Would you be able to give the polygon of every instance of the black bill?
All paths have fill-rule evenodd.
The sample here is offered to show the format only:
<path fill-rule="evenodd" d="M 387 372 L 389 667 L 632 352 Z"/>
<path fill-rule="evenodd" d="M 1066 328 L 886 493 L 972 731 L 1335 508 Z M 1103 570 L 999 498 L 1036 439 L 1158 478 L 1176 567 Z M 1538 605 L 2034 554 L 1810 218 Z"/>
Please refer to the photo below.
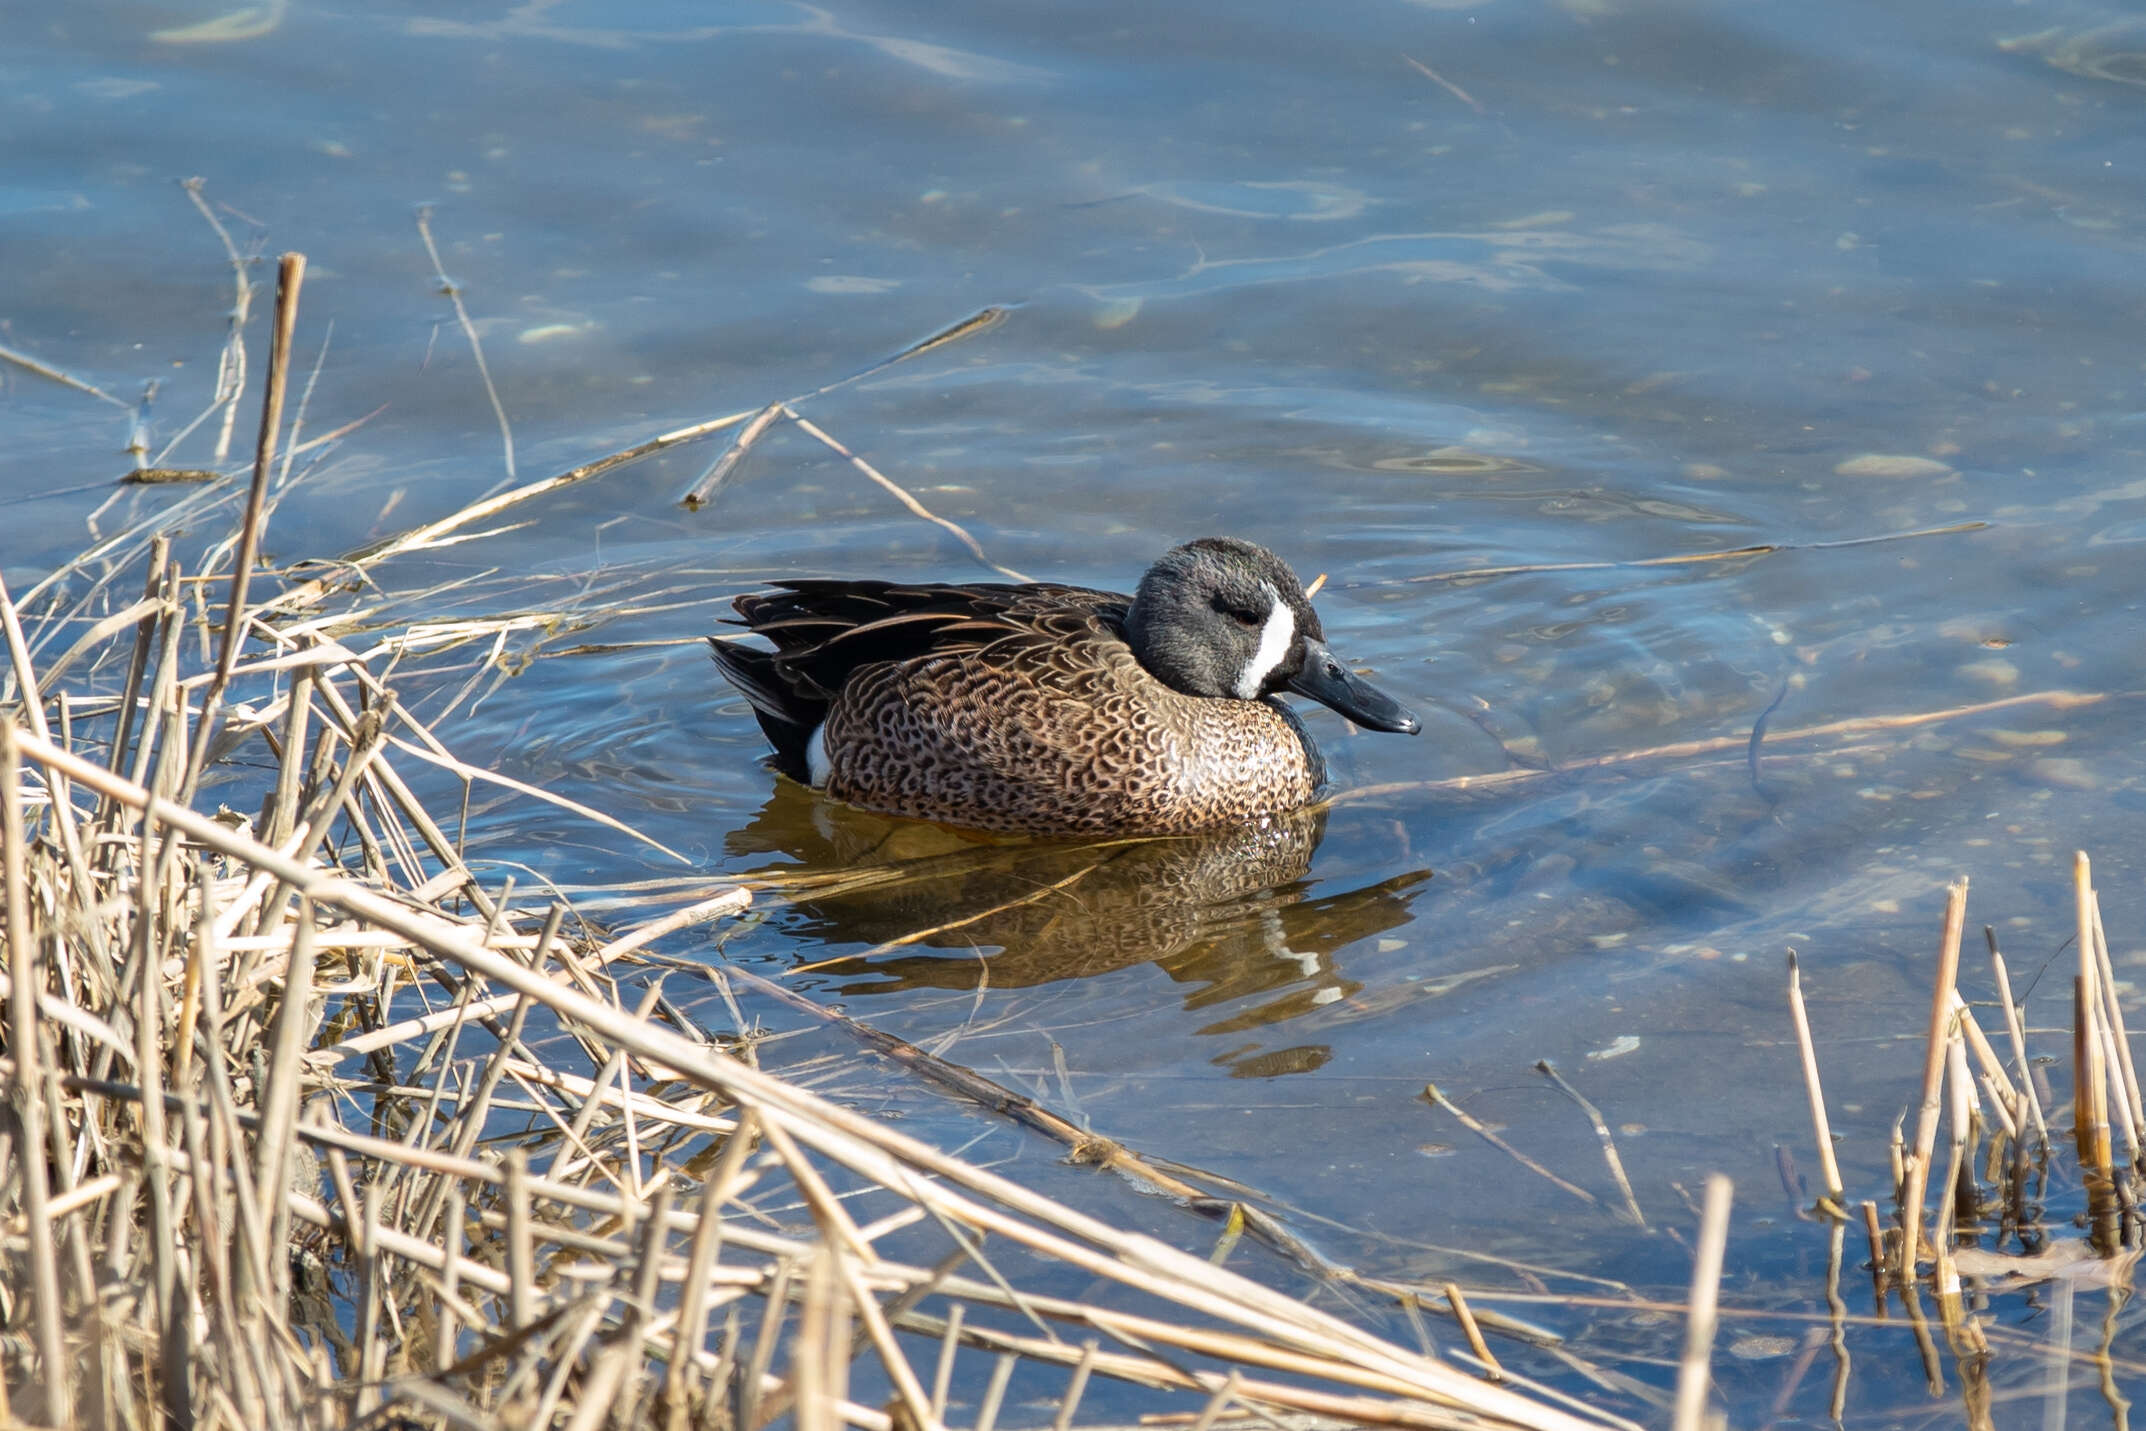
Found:
<path fill-rule="evenodd" d="M 1343 666 L 1320 641 L 1307 641 L 1305 661 L 1297 675 L 1286 683 L 1289 690 L 1330 707 L 1357 724 L 1378 731 L 1414 734 L 1421 732 L 1420 722 L 1408 709 Z"/>

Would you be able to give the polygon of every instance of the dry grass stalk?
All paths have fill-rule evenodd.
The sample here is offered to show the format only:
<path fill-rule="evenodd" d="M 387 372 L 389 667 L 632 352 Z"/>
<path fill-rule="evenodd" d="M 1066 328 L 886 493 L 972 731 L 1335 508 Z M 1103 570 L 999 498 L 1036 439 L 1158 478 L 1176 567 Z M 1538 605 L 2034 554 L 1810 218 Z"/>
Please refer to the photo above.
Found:
<path fill-rule="evenodd" d="M 305 268 L 305 255 L 287 252 L 280 260 L 274 325 L 268 379 L 262 407 L 253 474 L 241 527 L 241 540 L 233 566 L 221 648 L 211 693 L 204 703 L 210 706 L 229 680 L 243 639 L 249 582 L 259 552 L 269 474 L 273 467 L 287 385 L 289 354 Z"/>
<path fill-rule="evenodd" d="M 1033 1100 L 968 1068 L 947 1061 L 911 1043 L 861 1023 L 836 1010 L 817 1005 L 792 991 L 741 968 L 730 971 L 728 978 L 812 1017 L 832 1024 L 923 1079 L 1066 1146 L 1073 1160 L 1109 1169 L 1144 1184 L 1165 1195 L 1196 1203 L 1208 1199 L 1211 1193 L 1150 1162 L 1115 1141 L 1082 1128 Z"/>
<path fill-rule="evenodd" d="M 1899 1192 L 1902 1237 L 1899 1274 L 1902 1285 L 1913 1284 L 1921 1255 L 1920 1227 L 1941 1110 L 1941 1097 L 1947 1050 L 1955 1031 L 1954 1006 L 1960 945 L 1964 925 L 1967 882 L 1963 878 L 1950 886 L 1927 1030 L 1922 1087 L 1914 1145 L 1909 1152 Z"/>
<path fill-rule="evenodd" d="M 1880 1311 L 1882 1312 L 1888 1277 L 1889 1260 L 1885 1250 L 1885 1239 L 1875 1201 L 1866 1199 L 1860 1202 L 1859 1209 L 1866 1235 L 1869 1259 Z"/>
<path fill-rule="evenodd" d="M 1807 1098 L 1809 1103 L 1824 1185 L 1822 1208 L 1835 1218 L 1845 1217 L 1845 1191 L 1836 1156 L 1801 984 L 1800 970 L 1796 956 L 1792 950 L 1787 956 L 1789 977 L 1788 991 L 1792 1023 L 1796 1034 Z"/>
<path fill-rule="evenodd" d="M 2108 1114 L 2106 1046 L 2100 1032 L 2103 1006 L 2094 932 L 2094 898 L 2089 857 L 2082 851 L 2075 853 L 2073 873 L 2078 969 L 2074 985 L 2075 1024 L 2075 1142 L 2082 1167 L 2103 1179 L 2111 1178 L 2113 1161 Z"/>
<path fill-rule="evenodd" d="M 0 727 L 0 779 L 6 791 L 4 833 L 4 887 L 9 957 L 9 1043 L 14 1065 L 8 1092 L 15 1146 L 11 1169 L 20 1169 L 21 1202 L 32 1274 L 34 1326 L 40 1364 L 48 1382 L 43 1412 L 55 1424 L 66 1425 L 72 1417 L 72 1388 L 66 1376 L 53 1376 L 53 1369 L 67 1366 L 62 1339 L 62 1316 L 47 1169 L 42 1037 L 37 998 L 45 983 L 37 946 L 45 936 L 32 933 L 24 811 L 12 792 L 19 788 L 21 767 L 14 726 Z"/>
<path fill-rule="evenodd" d="M 681 499 L 681 504 L 690 510 L 696 510 L 707 503 L 715 492 L 737 468 L 750 449 L 785 410 L 782 403 L 771 403 L 754 416 L 731 443 L 693 484 Z"/>
<path fill-rule="evenodd" d="M 1558 1073 L 1547 1060 L 1537 1060 L 1536 1070 L 1546 1076 L 1582 1110 L 1602 1147 L 1607 1167 L 1624 1200 L 1626 1215 L 1634 1226 L 1646 1230 L 1647 1223 L 1616 1148 L 1614 1137 L 1600 1110 Z"/>
<path fill-rule="evenodd" d="M 934 514 L 905 489 L 886 476 L 816 424 L 798 414 L 792 406 L 784 405 L 783 412 L 798 428 L 846 460 L 859 472 L 891 495 L 912 514 L 945 530 L 964 546 L 976 561 L 1010 581 L 1023 582 L 1030 580 L 1025 574 L 992 561 L 976 538 L 957 523 Z"/>
<path fill-rule="evenodd" d="M 1734 766 L 1747 765 L 1752 741 L 1747 733 L 1689 740 L 1577 759 L 1546 768 L 1538 759 L 1513 757 L 1516 768 L 1466 776 L 1354 786 L 1331 797 L 1328 803 L 1337 806 L 1407 794 L 1441 796 L 1472 796 L 1545 780 L 1663 761 L 1691 762 L 1709 756 L 1732 756 Z M 2041 709 L 2062 712 L 2139 698 L 2142 693 L 2079 692 L 2059 689 L 2026 693 L 1929 711 L 1844 719 L 1784 730 L 1766 730 L 1766 746 L 1834 741 L 1849 737 L 1900 732 L 2019 709 Z M 1827 758 L 1845 757 L 1865 749 L 1884 749 L 1883 745 L 1827 747 Z"/>
<path fill-rule="evenodd" d="M 1685 1340 L 1679 1365 L 1672 1431 L 1701 1431 L 1711 1378 L 1710 1364 L 1718 1307 L 1719 1290 L 1734 1186 L 1726 1177 L 1716 1174 L 1707 1179 L 1700 1229 L 1695 1250 Z"/>
<path fill-rule="evenodd" d="M 1426 1084 L 1422 1097 L 1434 1107 L 1444 1107 L 1466 1128 L 1528 1169 L 1591 1207 L 1600 1207 L 1600 1200 L 1591 1193 L 1561 1177 L 1537 1161 L 1511 1145 L 1479 1120 L 1470 1115 L 1434 1084 Z"/>
<path fill-rule="evenodd" d="M 447 275 L 431 230 L 431 205 L 423 205 L 417 210 L 416 221 L 420 238 L 433 265 L 439 292 L 450 300 L 459 327 L 471 349 L 472 356 L 501 435 L 504 467 L 507 479 L 513 481 L 516 474 L 514 442 L 511 426 L 485 358 L 479 334 L 463 300 L 461 287 Z"/>
<path fill-rule="evenodd" d="M 205 181 L 198 177 L 185 180 L 182 186 L 188 198 L 219 238 L 232 270 L 234 301 L 229 314 L 226 341 L 220 356 L 217 389 L 209 408 L 173 438 L 156 460 L 159 466 L 175 445 L 204 419 L 220 410 L 223 416 L 213 458 L 219 467 L 229 455 L 238 409 L 238 402 L 244 391 L 247 361 L 244 332 L 250 318 L 252 293 L 248 255 L 242 252 L 205 198 Z"/>
<path fill-rule="evenodd" d="M 1988 1095 L 1991 1112 L 2005 1128 L 2008 1136 L 2017 1137 L 2018 1128 L 2012 1112 L 2020 1103 L 2020 1094 L 1965 1000 L 1955 989 L 1953 996 L 1954 1016 L 1966 1050 L 1973 1053 L 1976 1064 L 1982 1071 L 1979 1083 L 1971 1085 L 1982 1088 Z"/>
<path fill-rule="evenodd" d="M 131 411 L 133 404 L 104 391 L 88 381 L 58 368 L 12 347 L 0 346 L 0 361 L 15 365 L 30 373 L 83 393 L 125 411 Z"/>
<path fill-rule="evenodd" d="M 1410 583 L 1472 582 L 1511 575 L 1559 572 L 1635 569 L 1680 566 L 1742 560 L 1793 551 L 1832 550 L 1985 531 L 1987 522 L 1971 521 L 1938 527 L 1808 543 L 1765 543 L 1740 548 L 1611 561 L 1536 563 L 1462 569 L 1407 578 Z"/>
<path fill-rule="evenodd" d="M 1442 1286 L 1445 1298 L 1474 1354 L 1485 1366 L 1491 1380 L 1500 1381 L 1505 1380 L 1505 1373 L 1484 1337 L 1474 1315 L 1458 1285 L 1449 1281 Z"/>
<path fill-rule="evenodd" d="M 2112 1056 L 2111 1065 L 2120 1076 L 2120 1094 L 2117 1104 L 2125 1133 L 2128 1158 L 2135 1168 L 2142 1168 L 2142 1128 L 2146 1128 L 2146 1102 L 2143 1102 L 2119 1000 L 2097 893 L 2093 898 L 2091 910 L 2098 986 L 2102 997 L 2102 1022 Z"/>

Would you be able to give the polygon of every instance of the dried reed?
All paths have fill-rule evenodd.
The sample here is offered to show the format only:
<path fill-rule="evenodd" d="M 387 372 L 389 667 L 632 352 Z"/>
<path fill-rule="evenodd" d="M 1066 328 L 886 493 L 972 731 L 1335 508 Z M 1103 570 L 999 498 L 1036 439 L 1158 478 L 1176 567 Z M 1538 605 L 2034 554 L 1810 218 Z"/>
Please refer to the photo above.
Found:
<path fill-rule="evenodd" d="M 1936 1299 L 1936 1326 L 1956 1360 L 1969 1425 L 1990 1426 L 1993 1346 L 2001 1334 L 1986 1311 L 1991 1292 L 2054 1277 L 2066 1320 L 2075 1280 L 2123 1282 L 2146 1237 L 2141 1160 L 2127 1134 L 2125 1160 L 2114 1157 L 2111 1129 L 2140 1125 L 2128 1075 L 2128 1038 L 2122 1029 L 2089 861 L 2080 853 L 2073 864 L 2073 915 L 2079 943 L 2073 991 L 2071 1141 L 2079 1156 L 2076 1215 L 2051 1216 L 2043 1210 L 2055 1156 L 2028 1052 L 2026 1020 L 1992 933 L 1986 931 L 1994 984 L 2013 1059 L 2009 1071 L 1980 1026 L 1976 1013 L 1954 988 L 1967 889 L 1963 879 L 1950 888 L 1929 1008 L 1918 1115 L 1912 1146 L 1893 1133 L 1895 1228 L 1885 1231 L 1875 1200 L 1860 1201 L 1881 1321 L 1889 1294 L 1897 1295 L 1921 1354 L 1925 1377 L 1934 1392 L 1944 1386 L 1940 1345 L 1920 1300 L 1925 1291 Z M 1829 1137 L 1795 961 L 1790 962 L 1790 991 L 1818 1137 Z M 2059 1424 L 2067 1384 L 2060 1370 L 2069 1352 L 2063 1336 L 2052 1331 L 2053 1360 L 2043 1399 Z M 1833 1225 L 1829 1278 L 1836 1273 L 1846 1202 L 1833 1192 L 1817 1208 Z M 1839 1368 L 1833 1400 L 1838 1416 L 1848 1368 L 1839 1300 L 1829 1281 Z M 1943 1175 L 1934 1176 L 1939 1125 L 1950 1129 Z M 2089 1229 L 2086 1242 L 2066 1236 L 2073 1221 Z M 1939 1194 L 1934 1210 L 1926 1206 L 1933 1183 Z"/>

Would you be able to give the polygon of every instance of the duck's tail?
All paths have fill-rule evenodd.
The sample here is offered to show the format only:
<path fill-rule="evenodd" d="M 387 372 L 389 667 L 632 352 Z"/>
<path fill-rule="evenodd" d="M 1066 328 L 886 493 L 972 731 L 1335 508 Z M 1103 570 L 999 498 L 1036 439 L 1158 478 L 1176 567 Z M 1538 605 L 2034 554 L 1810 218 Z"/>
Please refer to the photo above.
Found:
<path fill-rule="evenodd" d="M 741 642 L 708 637 L 712 656 L 723 677 L 751 702 L 757 720 L 774 749 L 773 760 L 779 770 L 802 783 L 811 784 L 808 744 L 826 715 L 826 703 L 805 697 L 784 680 L 776 665 L 776 652 L 745 645 Z"/>

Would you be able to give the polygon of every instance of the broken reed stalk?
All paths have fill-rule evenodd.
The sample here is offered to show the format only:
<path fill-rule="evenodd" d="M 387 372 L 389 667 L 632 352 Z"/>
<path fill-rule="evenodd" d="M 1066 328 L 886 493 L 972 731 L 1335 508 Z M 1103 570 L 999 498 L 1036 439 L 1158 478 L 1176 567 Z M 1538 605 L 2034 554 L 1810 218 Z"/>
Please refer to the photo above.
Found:
<path fill-rule="evenodd" d="M 2112 1066 L 2119 1077 L 2119 1108 L 2123 1116 L 2128 1159 L 2136 1169 L 2142 1167 L 2142 1129 L 2146 1129 L 2146 1103 L 2142 1103 L 2141 1093 L 2124 1021 L 2097 892 L 2091 900 L 2098 986 L 2101 992 L 2103 1022 L 2113 1054 Z"/>
<path fill-rule="evenodd" d="M 1882 1314 L 1888 1277 L 1889 1260 L 1886 1254 L 1884 1234 L 1876 1201 L 1864 1198 L 1858 1205 L 1865 1232 L 1870 1265 L 1879 1309 Z"/>
<path fill-rule="evenodd" d="M 1548 1060 L 1538 1060 L 1534 1066 L 1579 1107 L 1587 1118 L 1602 1148 L 1608 1169 L 1625 1202 L 1625 1213 L 1633 1225 L 1643 1230 L 1647 1229 L 1647 1222 L 1625 1171 L 1610 1128 L 1597 1107 L 1561 1076 Z"/>
<path fill-rule="evenodd" d="M 803 394 L 767 404 L 751 417 L 751 421 L 690 487 L 679 503 L 690 511 L 704 506 L 735 471 L 747 453 L 774 422 L 787 413 L 794 417 L 794 405 L 835 391 L 898 364 L 997 326 L 1011 310 L 995 306 L 984 308 L 874 364 Z M 941 523 L 961 536 L 960 529 Z M 920 507 L 912 509 L 925 516 Z"/>
<path fill-rule="evenodd" d="M 2009 1134 L 2017 1134 L 2012 1121 L 2012 1107 L 2020 1100 L 2017 1089 L 1965 1000 L 1955 988 L 1953 996 L 1954 1014 L 1968 1051 L 1972 1052 L 1976 1063 L 1982 1070 L 1983 1084 L 1991 1093 L 1992 1110 L 2006 1126 Z"/>
<path fill-rule="evenodd" d="M 205 181 L 197 176 L 183 181 L 182 187 L 192 203 L 219 238 L 232 271 L 234 302 L 229 312 L 226 339 L 219 361 L 217 392 L 211 406 L 190 424 L 187 431 L 221 408 L 222 419 L 213 457 L 219 467 L 228 457 L 240 399 L 244 390 L 246 363 L 244 332 L 250 317 L 253 289 L 248 270 L 250 264 L 204 197 Z"/>
<path fill-rule="evenodd" d="M 2047 1142 L 2046 1121 L 2027 1056 L 2023 1015 L 2013 995 L 2006 962 L 1999 950 L 1994 928 L 1985 924 L 1984 933 L 1991 960 L 1992 976 L 2005 1017 L 2006 1030 L 2013 1057 L 2018 1095 L 2027 1107 L 2038 1142 Z"/>
<path fill-rule="evenodd" d="M 1959 1211 L 1959 1190 L 1965 1155 L 1976 1128 L 1974 1089 L 1968 1074 L 1964 1040 L 1954 1036 L 1947 1042 L 1945 1085 L 1947 1112 L 1949 1166 L 1946 1178 L 1939 1186 L 1935 1223 L 1930 1238 L 1941 1286 L 1944 1278 L 1946 1255 Z"/>
<path fill-rule="evenodd" d="M 715 490 L 731 476 L 751 448 L 785 410 L 784 405 L 778 402 L 770 404 L 757 413 L 693 484 L 681 499 L 681 504 L 689 510 L 697 510 L 708 502 Z"/>
<path fill-rule="evenodd" d="M 1711 1383 L 1710 1362 L 1717 1317 L 1719 1292 L 1733 1192 L 1732 1181 L 1715 1173 L 1707 1178 L 1690 1287 L 1686 1333 L 1679 1365 L 1671 1425 L 1673 1431 L 1703 1431 L 1708 1391 Z"/>
<path fill-rule="evenodd" d="M 798 414 L 794 408 L 784 404 L 782 412 L 798 428 L 846 460 L 859 472 L 891 495 L 912 514 L 945 530 L 964 546 L 976 561 L 1010 581 L 1026 582 L 1032 579 L 1022 573 L 992 561 L 976 538 L 960 525 L 933 513 L 904 488 L 890 479 L 816 424 Z"/>
<path fill-rule="evenodd" d="M 1950 885 L 1926 1036 L 1924 1071 L 1915 1140 L 1907 1159 L 1899 1193 L 1901 1230 L 1900 1279 L 1904 1286 L 1914 1282 L 1920 1257 L 1920 1224 L 1941 1109 L 1941 1096 L 1947 1046 L 1954 1033 L 1953 1006 L 1968 884 L 1964 877 Z"/>
<path fill-rule="evenodd" d="M 2075 1142 L 2081 1165 L 2106 1190 L 2113 1189 L 2113 1155 L 2108 1117 L 2107 1063 L 2101 1028 L 2101 1002 L 2094 932 L 2094 897 L 2091 880 L 2091 864 L 2084 851 L 2076 852 L 2072 871 L 2079 967 L 2074 982 Z"/>
<path fill-rule="evenodd" d="M 1974 1216 L 1973 1188 L 1967 1154 L 1976 1130 L 1974 1086 L 1968 1073 L 1964 1039 L 1954 1038 L 1947 1049 L 1947 1077 L 1951 1134 L 1947 1174 L 1938 1205 L 1938 1221 L 1932 1235 L 1933 1281 L 1942 1321 L 1954 1346 L 1982 1340 L 1980 1325 L 1967 1315 L 1953 1249 L 1954 1234 L 1963 1199 L 1970 1217 Z"/>
<path fill-rule="evenodd" d="M 42 1416 L 56 1425 L 66 1425 L 72 1417 L 71 1378 L 58 1370 L 65 1366 L 62 1337 L 63 1314 L 50 1208 L 41 1041 L 42 1031 L 37 1004 L 45 982 L 31 925 L 21 764 L 14 723 L 0 725 L 0 805 L 4 805 L 4 883 L 9 957 L 9 1043 L 15 1066 L 8 1093 L 15 1134 L 14 1167 L 20 1169 L 22 1200 L 32 1274 L 32 1321 L 46 1387 Z M 25 685 L 27 697 L 35 701 L 35 685 Z"/>
<path fill-rule="evenodd" d="M 1459 1286 L 1448 1280 L 1443 1285 L 1444 1296 L 1475 1356 L 1484 1366 L 1488 1377 L 1495 1381 L 1503 1381 L 1507 1375 L 1489 1346 Z"/>
<path fill-rule="evenodd" d="M 190 801 L 207 764 L 209 744 L 217 729 L 222 699 L 244 642 L 250 580 L 259 554 L 266 507 L 266 492 L 273 466 L 287 387 L 291 344 L 306 263 L 304 255 L 293 252 L 280 256 L 273 331 L 250 487 L 239 530 L 238 551 L 233 561 L 220 650 L 206 693 L 177 799 Z"/>
<path fill-rule="evenodd" d="M 240 532 L 239 552 L 234 559 L 221 648 L 211 693 L 204 704 L 210 704 L 229 680 L 242 642 L 251 574 L 260 549 L 267 482 L 273 467 L 287 387 L 290 349 L 306 264 L 305 255 L 294 252 L 280 256 L 274 324 L 267 379 L 260 419 L 252 478 Z"/>
<path fill-rule="evenodd" d="M 1336 807 L 1389 798 L 1395 795 L 1471 796 L 1547 780 L 1662 761 L 1692 762 L 1710 756 L 1731 756 L 1738 768 L 1747 764 L 1751 745 L 1749 734 L 1694 739 L 1567 761 L 1547 768 L 1538 761 L 1516 759 L 1516 768 L 1472 775 L 1353 786 L 1328 798 L 1326 806 Z M 1996 698 L 1937 710 L 1845 719 L 1766 733 L 1765 744 L 1776 747 L 1788 743 L 1803 744 L 1863 735 L 1896 733 L 1974 717 L 2032 708 L 2059 711 L 2084 709 L 2112 701 L 2129 701 L 2146 697 L 2146 692 L 2083 692 L 2055 689 Z M 1828 755 L 1844 755 L 1858 747 L 1844 746 L 1830 748 Z"/>
<path fill-rule="evenodd" d="M 1468 1113 L 1434 1084 L 1426 1084 L 1421 1096 L 1432 1106 L 1446 1108 L 1464 1127 L 1526 1168 L 1591 1207 L 1600 1207 L 1600 1201 L 1594 1194 L 1563 1178 L 1501 1138 L 1496 1132 Z"/>
<path fill-rule="evenodd" d="M 1793 950 L 1787 954 L 1789 1001 L 1824 1184 L 1823 1208 L 1835 1217 L 1845 1217 L 1845 1190 L 1834 1148 L 1812 1036 L 1802 990 L 1798 960 Z"/>
<path fill-rule="evenodd" d="M 415 216 L 420 238 L 433 265 L 439 293 L 449 299 L 459 327 L 467 342 L 501 436 L 506 480 L 513 481 L 516 476 L 515 446 L 511 425 L 486 361 L 479 333 L 463 300 L 461 286 L 446 274 L 431 228 L 432 206 L 420 205 Z"/>

